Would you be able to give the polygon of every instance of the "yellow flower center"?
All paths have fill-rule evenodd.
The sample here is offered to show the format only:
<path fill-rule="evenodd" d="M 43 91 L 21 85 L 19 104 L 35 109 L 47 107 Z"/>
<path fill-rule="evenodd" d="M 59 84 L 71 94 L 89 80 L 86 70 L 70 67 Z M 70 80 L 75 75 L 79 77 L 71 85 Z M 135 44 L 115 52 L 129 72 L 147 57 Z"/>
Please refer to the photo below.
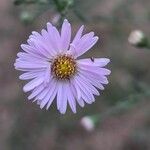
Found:
<path fill-rule="evenodd" d="M 75 74 L 76 70 L 76 65 L 75 61 L 71 56 L 63 55 L 61 56 L 59 56 L 55 59 L 54 60 L 52 64 L 52 68 L 51 68 L 54 75 L 57 79 L 69 79 Z"/>

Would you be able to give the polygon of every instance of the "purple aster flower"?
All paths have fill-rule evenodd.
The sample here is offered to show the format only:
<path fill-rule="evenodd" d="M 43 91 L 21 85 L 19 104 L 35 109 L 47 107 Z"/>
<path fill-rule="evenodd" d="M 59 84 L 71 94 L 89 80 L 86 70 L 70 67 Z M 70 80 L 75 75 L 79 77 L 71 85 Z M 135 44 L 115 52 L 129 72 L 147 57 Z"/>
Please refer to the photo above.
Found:
<path fill-rule="evenodd" d="M 71 26 L 69 22 L 65 19 L 62 26 L 61 33 L 50 23 L 47 23 L 47 30 L 43 29 L 40 33 L 34 31 L 27 41 L 27 44 L 22 44 L 21 47 L 24 51 L 17 54 L 18 57 L 14 65 L 15 69 L 26 72 L 18 77 L 22 80 L 30 80 L 23 88 L 24 92 L 32 91 L 28 98 L 29 100 L 33 99 L 33 102 L 37 102 L 41 109 L 44 107 L 49 108 L 56 97 L 57 104 L 57 108 L 62 114 L 66 113 L 67 105 L 68 103 L 72 111 L 76 114 L 76 106 L 77 102 L 81 107 L 84 107 L 85 103 L 92 104 L 95 100 L 94 95 L 99 95 L 99 91 L 96 89 L 104 90 L 104 84 L 109 84 L 106 76 L 110 74 L 110 70 L 103 68 L 108 64 L 110 60 L 106 58 L 98 58 L 76 59 L 94 46 L 98 39 L 98 37 L 94 36 L 94 32 L 92 32 L 82 35 L 83 30 L 85 26 L 81 26 L 71 43 Z"/>

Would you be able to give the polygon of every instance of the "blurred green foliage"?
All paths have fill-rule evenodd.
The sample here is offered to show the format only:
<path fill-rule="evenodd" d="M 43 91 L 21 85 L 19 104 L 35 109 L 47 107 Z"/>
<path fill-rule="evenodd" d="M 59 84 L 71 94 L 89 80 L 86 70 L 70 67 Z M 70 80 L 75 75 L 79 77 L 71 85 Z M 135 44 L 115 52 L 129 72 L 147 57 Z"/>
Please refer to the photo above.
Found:
<path fill-rule="evenodd" d="M 19 6 L 19 5 L 23 6 L 23 7 L 20 17 L 21 21 L 26 24 L 32 23 L 36 17 L 37 17 L 43 13 L 47 10 L 52 8 L 54 7 L 58 13 L 59 13 L 61 17 L 60 16 L 59 25 L 60 23 L 61 25 L 62 21 L 67 14 L 67 12 L 68 12 L 70 8 L 72 8 L 74 4 L 74 0 L 15 0 L 14 3 L 15 5 Z M 33 5 L 39 6 L 35 9 L 37 9 L 37 11 L 29 11 L 28 7 L 32 6 L 30 5 L 34 6 Z"/>

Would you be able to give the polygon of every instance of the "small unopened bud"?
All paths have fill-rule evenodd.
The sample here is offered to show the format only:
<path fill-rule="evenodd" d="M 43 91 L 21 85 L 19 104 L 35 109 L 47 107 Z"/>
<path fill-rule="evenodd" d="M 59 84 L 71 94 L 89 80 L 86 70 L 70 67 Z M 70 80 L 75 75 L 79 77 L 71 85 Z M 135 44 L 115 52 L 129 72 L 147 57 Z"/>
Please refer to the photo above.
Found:
<path fill-rule="evenodd" d="M 143 48 L 146 47 L 144 48 L 148 47 L 148 40 L 144 33 L 140 30 L 135 30 L 131 32 L 128 38 L 129 43 L 134 46 L 141 48 Z"/>
<path fill-rule="evenodd" d="M 74 2 L 74 0 L 68 0 L 67 3 L 68 1 L 68 6 L 73 6 Z"/>
<path fill-rule="evenodd" d="M 23 11 L 20 16 L 21 21 L 25 24 L 28 24 L 32 22 L 34 17 L 33 16 L 32 14 L 26 11 Z"/>
<path fill-rule="evenodd" d="M 87 131 L 93 131 L 95 127 L 94 121 L 93 121 L 91 117 L 87 116 L 86 116 L 82 118 L 80 122 L 83 128 Z"/>

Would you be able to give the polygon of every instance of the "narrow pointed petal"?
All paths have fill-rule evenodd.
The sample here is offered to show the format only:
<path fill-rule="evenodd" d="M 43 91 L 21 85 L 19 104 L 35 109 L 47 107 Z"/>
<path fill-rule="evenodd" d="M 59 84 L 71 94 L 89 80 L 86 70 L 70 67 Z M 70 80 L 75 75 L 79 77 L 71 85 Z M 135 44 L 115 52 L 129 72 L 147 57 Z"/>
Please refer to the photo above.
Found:
<path fill-rule="evenodd" d="M 51 41 L 51 37 L 47 31 L 46 30 L 42 30 L 41 32 L 43 37 L 44 37 L 45 41 L 45 45 L 47 46 L 47 50 L 49 54 L 53 57 L 57 55 L 57 53 L 53 46 L 52 45 Z"/>
<path fill-rule="evenodd" d="M 104 75 L 104 74 L 93 69 L 94 70 L 90 70 L 86 69 L 88 70 L 82 70 L 81 68 L 80 73 L 83 74 L 86 78 L 87 76 L 87 79 L 93 80 L 93 84 L 95 84 L 96 86 L 95 81 L 96 83 L 97 81 L 97 86 L 98 84 L 100 89 L 104 89 L 102 85 L 103 84 L 108 84 L 108 80 L 107 79 Z"/>
<path fill-rule="evenodd" d="M 85 87 L 80 80 L 79 78 L 78 80 L 77 76 L 74 80 L 76 81 L 76 83 L 79 87 L 81 92 L 81 96 L 84 100 L 86 103 L 91 104 L 94 100 L 92 95 L 90 91 L 86 88 Z"/>
<path fill-rule="evenodd" d="M 64 50 L 64 52 L 68 50 L 70 44 L 71 36 L 71 26 L 69 22 L 65 19 L 62 26 L 61 35 L 61 45 L 62 53 Z"/>
<path fill-rule="evenodd" d="M 58 84 L 55 80 L 54 83 L 54 84 L 49 94 L 50 96 L 49 101 L 46 107 L 47 111 L 48 110 L 52 103 L 54 99 L 55 98 L 58 91 Z"/>
<path fill-rule="evenodd" d="M 71 84 L 73 85 L 76 91 L 77 95 L 77 99 L 81 99 L 81 92 L 76 82 L 77 81 L 73 79 L 71 82 L 73 82 Z"/>
<path fill-rule="evenodd" d="M 71 81 L 70 88 L 74 96 L 74 98 L 75 96 L 78 103 L 81 107 L 85 107 L 83 106 L 85 105 L 83 100 L 80 95 L 80 98 L 76 97 L 77 93 L 76 91 L 78 90 L 76 90 L 77 86 L 75 89 L 74 84 L 74 82 L 72 82 Z M 79 89 L 79 88 L 78 87 L 78 89 Z"/>
<path fill-rule="evenodd" d="M 72 111 L 75 113 L 76 113 L 76 103 L 75 98 L 72 91 L 71 92 L 71 88 L 70 85 L 67 85 L 67 96 L 68 102 Z"/>
<path fill-rule="evenodd" d="M 41 110 L 48 102 L 49 104 L 50 106 L 52 102 L 53 102 L 54 98 L 52 98 L 52 96 L 54 92 L 54 91 L 56 88 L 56 82 L 53 80 L 52 79 L 49 85 L 49 88 L 47 93 L 43 99 L 40 105 Z"/>
<path fill-rule="evenodd" d="M 38 78 L 36 78 L 31 81 L 24 86 L 23 88 L 24 92 L 27 92 L 32 90 L 36 87 L 40 85 L 44 80 L 44 78 L 40 77 Z"/>
<path fill-rule="evenodd" d="M 28 72 L 23 74 L 19 76 L 19 79 L 23 80 L 27 80 L 35 78 L 40 76 L 44 76 L 44 72 L 42 71 L 30 71 L 32 72 Z"/>
<path fill-rule="evenodd" d="M 53 26 L 52 25 L 51 23 L 47 23 L 47 29 L 49 37 L 49 41 L 53 50 L 56 50 L 54 51 L 58 54 L 60 52 L 61 48 L 61 43 L 60 45 L 61 41 L 60 35 L 57 29 Z"/>
<path fill-rule="evenodd" d="M 93 58 L 93 60 L 90 58 L 86 58 L 88 59 L 81 59 L 76 61 L 80 64 L 81 64 L 93 66 L 103 67 L 107 65 L 110 61 L 110 59 L 106 58 Z"/>
<path fill-rule="evenodd" d="M 80 56 L 86 52 L 95 45 L 98 40 L 98 37 L 94 37 L 90 38 L 91 37 L 87 38 L 85 41 L 85 39 L 81 39 L 80 43 L 79 44 L 75 46 L 77 55 L 74 57 L 79 57 Z"/>
<path fill-rule="evenodd" d="M 60 45 L 61 41 L 60 35 L 57 29 L 55 28 L 57 27 L 53 27 L 52 30 L 52 34 L 55 44 L 56 48 L 60 53 L 61 51 L 61 43 Z"/>
<path fill-rule="evenodd" d="M 63 98 L 62 95 L 63 97 L 63 83 L 59 83 L 57 95 L 57 109 L 59 110 L 61 106 L 61 102 Z"/>
<path fill-rule="evenodd" d="M 45 73 L 45 77 L 44 82 L 46 86 L 50 81 L 51 77 L 52 79 L 51 70 L 51 65 L 48 65 Z"/>
<path fill-rule="evenodd" d="M 41 85 L 36 87 L 28 97 L 29 100 L 33 99 L 35 97 L 44 90 L 44 87 L 42 83 Z"/>
<path fill-rule="evenodd" d="M 86 79 L 88 78 L 86 78 L 81 74 L 79 75 L 82 83 L 84 83 L 84 85 L 88 87 L 92 93 L 96 95 L 100 95 L 98 91 L 92 84 L 93 83 L 88 82 L 90 81 Z"/>
<path fill-rule="evenodd" d="M 104 90 L 104 87 L 99 80 L 95 78 L 96 77 L 92 75 L 85 71 L 81 71 L 80 69 L 80 73 L 85 79 L 86 77 L 86 81 L 87 80 L 96 87 L 100 89 L 100 90 Z"/>
<path fill-rule="evenodd" d="M 79 66 L 81 67 L 80 68 L 87 71 L 88 72 L 92 72 L 94 74 L 100 75 L 101 77 L 101 75 L 105 76 L 106 75 L 110 75 L 111 71 L 109 69 L 97 67 L 98 66 L 92 66 L 83 64 Z"/>
<path fill-rule="evenodd" d="M 73 40 L 72 44 L 75 45 L 80 42 L 80 41 L 84 28 L 83 24 L 79 29 Z"/>
<path fill-rule="evenodd" d="M 21 52 L 20 52 L 16 55 L 20 58 L 18 58 L 19 60 L 30 61 L 32 60 L 33 62 L 33 60 L 37 62 L 38 60 L 38 62 L 41 61 L 39 62 L 43 61 L 47 61 L 50 60 L 44 57 L 40 57 L 42 56 L 36 54 L 32 54 Z"/>
<path fill-rule="evenodd" d="M 59 109 L 59 110 L 61 114 L 65 114 L 67 107 L 67 92 L 68 88 L 67 87 L 67 83 L 64 83 L 62 86 L 63 91 L 62 92 L 61 103 Z"/>

